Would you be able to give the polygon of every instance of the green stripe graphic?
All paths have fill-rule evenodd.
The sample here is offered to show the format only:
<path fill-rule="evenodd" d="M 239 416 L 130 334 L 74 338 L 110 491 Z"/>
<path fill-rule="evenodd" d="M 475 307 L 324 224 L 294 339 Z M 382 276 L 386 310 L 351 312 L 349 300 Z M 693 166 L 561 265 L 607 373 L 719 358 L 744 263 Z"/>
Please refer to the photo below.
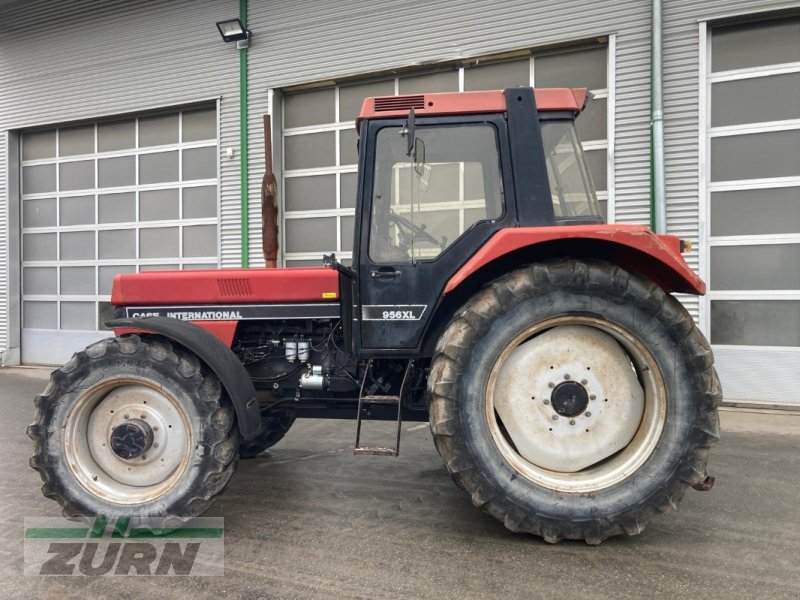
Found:
<path fill-rule="evenodd" d="M 90 537 L 95 538 L 102 538 L 104 534 L 106 528 L 107 522 L 107 518 L 103 516 L 100 516 L 95 519 L 94 525 L 90 533 Z"/>
<path fill-rule="evenodd" d="M 130 521 L 130 517 L 119 517 L 116 522 L 112 535 L 113 538 L 120 538 L 125 537 L 125 533 L 129 526 Z"/>
<path fill-rule="evenodd" d="M 30 539 L 55 538 L 82 538 L 87 536 L 88 530 L 87 528 L 28 528 L 25 532 L 25 538 Z"/>
<path fill-rule="evenodd" d="M 137 527 L 130 528 L 131 517 L 118 517 L 111 533 L 112 538 L 186 539 L 195 538 L 201 538 L 210 539 L 223 537 L 224 528 L 202 527 L 181 527 L 177 528 Z M 108 524 L 108 518 L 101 516 L 96 518 L 92 528 L 78 527 L 31 527 L 25 529 L 25 538 L 29 539 L 94 538 L 103 538 Z"/>
<path fill-rule="evenodd" d="M 129 531 L 128 538 L 218 538 L 222 537 L 224 529 L 220 528 L 183 528 L 165 532 L 154 530 L 147 528 L 133 528 Z"/>

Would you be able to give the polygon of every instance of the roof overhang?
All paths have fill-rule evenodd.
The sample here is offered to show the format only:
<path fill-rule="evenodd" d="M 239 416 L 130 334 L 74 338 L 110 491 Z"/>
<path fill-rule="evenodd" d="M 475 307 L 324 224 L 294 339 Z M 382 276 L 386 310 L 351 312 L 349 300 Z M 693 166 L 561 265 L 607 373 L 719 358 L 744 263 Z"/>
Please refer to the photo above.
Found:
<path fill-rule="evenodd" d="M 362 120 L 367 119 L 404 117 L 413 108 L 418 117 L 464 114 L 498 113 L 506 111 L 505 95 L 503 89 L 486 91 L 420 94 L 393 96 L 370 97 L 364 100 L 360 114 L 356 121 L 356 129 Z M 538 111 L 557 111 L 578 113 L 585 107 L 589 94 L 587 88 L 543 88 L 534 90 L 535 103 Z"/>

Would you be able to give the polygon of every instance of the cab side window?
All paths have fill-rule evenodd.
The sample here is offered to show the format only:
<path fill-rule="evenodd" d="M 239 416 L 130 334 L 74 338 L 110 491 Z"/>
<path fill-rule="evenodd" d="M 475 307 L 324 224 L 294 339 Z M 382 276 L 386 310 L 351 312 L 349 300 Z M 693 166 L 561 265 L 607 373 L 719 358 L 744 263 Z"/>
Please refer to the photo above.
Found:
<path fill-rule="evenodd" d="M 435 259 L 476 223 L 501 217 L 503 210 L 502 185 L 496 130 L 489 124 L 465 125 L 417 126 L 412 153 L 408 154 L 409 143 L 404 133 L 395 128 L 386 127 L 379 132 L 377 137 L 375 177 L 369 251 L 370 257 L 375 263 L 399 263 Z"/>

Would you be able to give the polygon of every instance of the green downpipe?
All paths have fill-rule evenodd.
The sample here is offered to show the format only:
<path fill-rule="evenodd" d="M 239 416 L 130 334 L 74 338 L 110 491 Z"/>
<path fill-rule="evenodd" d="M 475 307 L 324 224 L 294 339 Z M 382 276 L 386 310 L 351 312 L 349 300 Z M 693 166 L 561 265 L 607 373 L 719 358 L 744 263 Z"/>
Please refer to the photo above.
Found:
<path fill-rule="evenodd" d="M 649 187 L 650 195 L 649 226 L 652 231 L 656 231 L 655 202 L 655 164 L 653 130 L 654 127 L 652 118 L 653 110 L 652 83 L 652 69 L 651 71 L 651 84 L 650 88 L 651 92 L 650 96 L 651 102 L 650 110 L 651 120 L 649 131 L 649 148 L 650 168 Z"/>
<path fill-rule="evenodd" d="M 241 265 L 243 269 L 249 267 L 249 206 L 248 183 L 248 127 L 247 91 L 248 87 L 247 68 L 248 49 L 244 48 L 239 51 L 240 63 L 239 85 L 240 91 L 240 158 L 241 200 Z M 239 17 L 245 30 L 247 30 L 247 0 L 239 0 Z"/>

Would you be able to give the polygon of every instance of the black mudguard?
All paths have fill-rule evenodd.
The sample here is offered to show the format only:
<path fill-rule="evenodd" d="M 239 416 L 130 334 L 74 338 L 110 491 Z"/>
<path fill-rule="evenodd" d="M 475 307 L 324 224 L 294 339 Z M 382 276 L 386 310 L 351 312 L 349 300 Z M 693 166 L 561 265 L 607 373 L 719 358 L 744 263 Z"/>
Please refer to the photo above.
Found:
<path fill-rule="evenodd" d="M 227 392 L 235 409 L 240 434 L 244 440 L 251 440 L 261 432 L 261 418 L 259 405 L 256 398 L 256 392 L 249 374 L 235 354 L 216 337 L 203 329 L 189 322 L 165 317 L 147 317 L 142 319 L 130 318 L 116 319 L 105 323 L 110 329 L 127 328 L 142 330 L 159 334 L 185 347 L 197 355 L 217 376 Z"/>

